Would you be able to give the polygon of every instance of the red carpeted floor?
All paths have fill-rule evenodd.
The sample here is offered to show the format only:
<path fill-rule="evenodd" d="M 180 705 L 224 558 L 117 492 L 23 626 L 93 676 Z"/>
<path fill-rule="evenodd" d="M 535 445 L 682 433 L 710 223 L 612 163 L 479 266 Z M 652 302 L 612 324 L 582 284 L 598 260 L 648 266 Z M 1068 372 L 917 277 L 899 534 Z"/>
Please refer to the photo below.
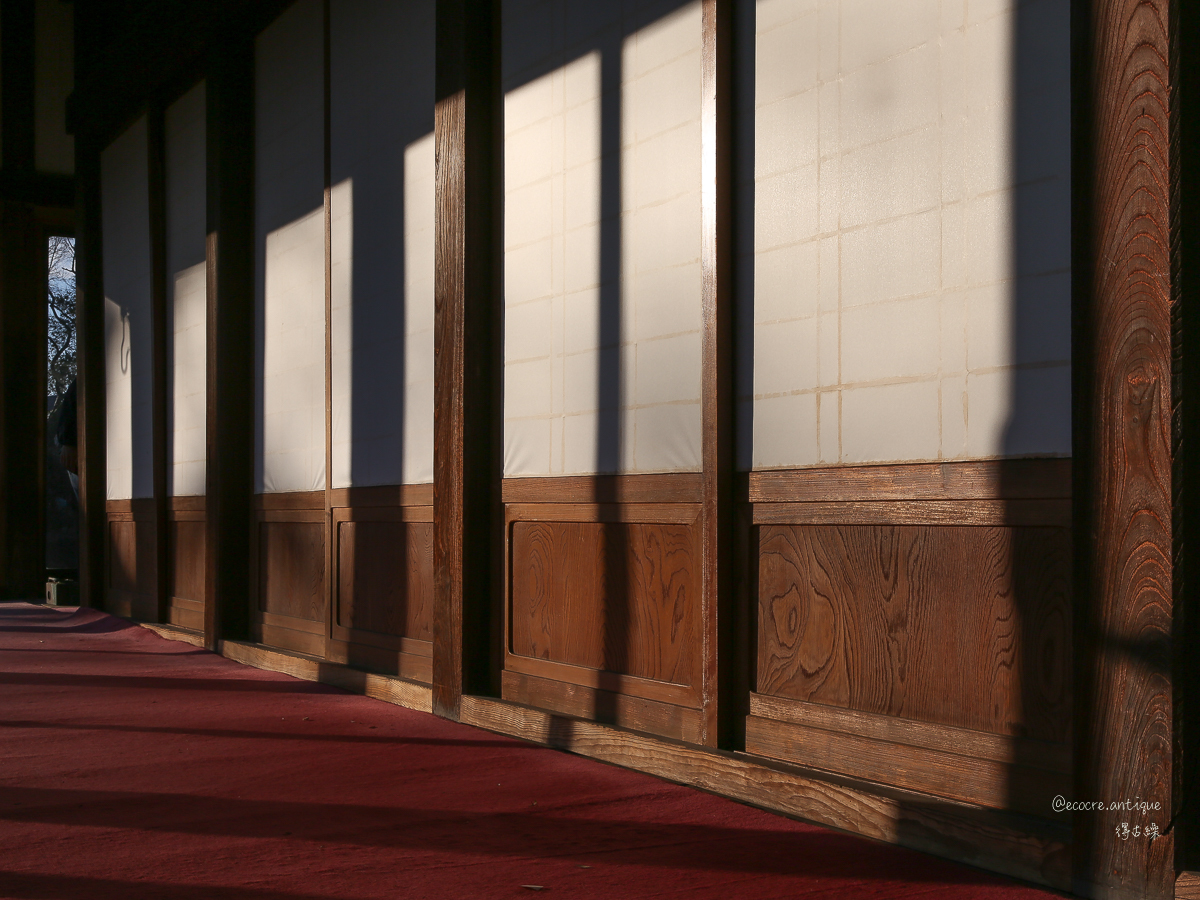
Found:
<path fill-rule="evenodd" d="M 314 900 L 318 898 L 504 898 L 540 895 L 568 898 L 971 898 L 1034 900 L 1055 895 L 927 856 L 817 828 L 633 772 L 512 740 L 337 690 L 245 667 L 92 610 L 73 611 L 0 603 L 0 897 L 63 898 Z"/>

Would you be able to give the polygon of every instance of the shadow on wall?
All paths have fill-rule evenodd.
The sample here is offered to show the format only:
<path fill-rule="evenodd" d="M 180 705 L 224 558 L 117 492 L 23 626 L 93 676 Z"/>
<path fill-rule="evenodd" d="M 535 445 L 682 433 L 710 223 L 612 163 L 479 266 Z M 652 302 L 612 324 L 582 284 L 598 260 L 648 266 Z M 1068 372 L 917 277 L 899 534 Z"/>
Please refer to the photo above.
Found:
<path fill-rule="evenodd" d="M 590 241 L 588 216 L 597 220 L 594 250 L 581 251 L 580 267 L 594 266 L 594 274 L 579 279 L 585 290 L 564 300 L 565 329 L 579 332 L 573 339 L 587 343 L 586 333 L 594 333 L 595 374 L 574 373 L 580 384 L 594 379 L 594 398 L 573 398 L 582 407 L 596 410 L 593 459 L 570 459 L 565 466 L 595 473 L 623 473 L 635 468 L 628 449 L 635 445 L 627 429 L 626 407 L 631 405 L 633 359 L 623 358 L 637 323 L 625 320 L 637 304 L 654 304 L 655 296 L 621 296 L 634 281 L 632 260 L 639 248 L 622 245 L 631 228 L 622 218 L 636 192 L 633 173 L 623 171 L 623 149 L 636 138 L 630 130 L 636 113 L 622 107 L 624 87 L 638 72 L 627 72 L 632 36 L 685 7 L 699 5 L 675 0 L 634 4 L 605 0 L 594 3 L 562 2 L 505 5 L 503 60 L 505 96 L 554 73 L 563 73 L 566 87 L 553 90 L 575 91 L 585 101 L 572 108 L 572 98 L 555 95 L 553 110 L 566 107 L 564 197 L 551 197 L 550 222 L 559 222 L 561 204 L 566 243 Z M 630 673 L 633 616 L 637 614 L 635 573 L 631 571 L 631 548 L 639 543 L 638 526 L 619 522 L 597 524 L 603 584 L 603 670 L 618 673 Z M 616 722 L 618 694 L 597 690 L 593 714 L 596 722 Z M 594 323 L 580 319 L 579 309 L 586 309 L 593 276 L 596 294 Z M 604 481 L 596 481 L 593 503 L 612 502 Z M 507 156 L 506 170 L 528 169 L 527 161 Z M 511 322 L 506 329 L 506 343 L 521 341 Z M 512 212 L 506 218 L 506 245 L 512 243 Z M 587 105 L 592 93 L 599 93 L 594 114 Z M 668 60 L 678 51 L 665 47 L 658 50 Z M 694 83 L 699 97 L 700 72 L 697 64 Z M 659 88 L 667 96 L 675 85 L 664 84 Z M 512 270 L 506 276 L 506 295 L 513 280 Z M 569 279 L 572 262 L 562 262 Z M 574 384 L 565 384 L 564 393 L 571 394 Z M 700 239 L 698 230 L 693 238 L 698 251 Z M 700 303 L 697 283 L 696 310 Z"/>

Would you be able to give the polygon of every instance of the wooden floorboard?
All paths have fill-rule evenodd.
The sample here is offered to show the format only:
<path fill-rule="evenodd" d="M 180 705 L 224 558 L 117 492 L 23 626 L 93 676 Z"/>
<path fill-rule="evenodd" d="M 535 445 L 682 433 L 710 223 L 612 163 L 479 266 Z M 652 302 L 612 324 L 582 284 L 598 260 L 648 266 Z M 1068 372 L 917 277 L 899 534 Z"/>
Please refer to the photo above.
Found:
<path fill-rule="evenodd" d="M 217 651 L 220 655 L 239 663 L 266 670 L 279 672 L 304 680 L 317 682 L 422 712 L 432 712 L 432 687 L 395 677 L 366 672 L 313 657 L 239 641 L 219 641 Z M 181 641 L 203 647 L 203 636 L 174 627 L 145 623 L 137 623 L 168 639 Z"/>

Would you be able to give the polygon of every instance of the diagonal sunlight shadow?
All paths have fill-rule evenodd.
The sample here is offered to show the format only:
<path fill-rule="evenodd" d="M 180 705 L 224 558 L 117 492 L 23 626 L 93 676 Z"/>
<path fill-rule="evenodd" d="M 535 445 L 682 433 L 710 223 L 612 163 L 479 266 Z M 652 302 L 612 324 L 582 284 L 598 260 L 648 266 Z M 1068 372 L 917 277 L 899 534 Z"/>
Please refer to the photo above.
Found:
<path fill-rule="evenodd" d="M 0 810 L 0 821 L 258 839 L 276 830 L 296 841 L 334 843 L 425 852 L 511 858 L 603 860 L 612 864 L 846 879 L 850 858 L 854 881 L 895 880 L 906 872 L 911 882 L 911 863 L 919 862 L 922 883 L 999 884 L 1000 877 L 948 862 L 936 863 L 902 848 L 869 842 L 865 839 L 788 822 L 788 831 L 687 823 L 577 817 L 569 807 L 547 807 L 535 813 L 424 808 L 418 806 L 315 803 L 182 794 L 6 787 L 6 806 Z"/>
<path fill-rule="evenodd" d="M 110 689 L 131 688 L 155 690 L 165 689 L 203 691 L 263 692 L 274 693 L 345 693 L 335 688 L 314 682 L 300 681 L 270 681 L 227 679 L 181 678 L 138 676 L 101 675 L 90 673 L 83 675 L 53 673 L 0 671 L 0 684 L 61 686 Z"/>
<path fill-rule="evenodd" d="M 369 735 L 307 734 L 292 732 L 260 732 L 225 729 L 185 728 L 117 725 L 93 723 L 50 722 L 39 720 L 0 720 L 0 728 L 58 729 L 70 731 L 105 731 L 129 733 L 165 734 L 219 738 L 317 741 L 337 743 L 364 743 L 371 744 L 455 746 L 497 748 L 498 740 L 454 740 L 431 738 L 374 736 Z M 536 749 L 534 744 L 517 744 L 521 749 Z"/>
<path fill-rule="evenodd" d="M 5 886 L 5 895 L 16 900 L 64 900 L 85 897 L 94 899 L 114 897 L 128 900 L 243 900 L 328 900 L 329 894 L 298 893 L 290 890 L 285 891 L 251 887 L 243 885 L 223 886 L 207 884 L 181 884 L 165 882 L 90 877 L 77 875 L 35 873 L 0 870 L 0 880 Z"/>

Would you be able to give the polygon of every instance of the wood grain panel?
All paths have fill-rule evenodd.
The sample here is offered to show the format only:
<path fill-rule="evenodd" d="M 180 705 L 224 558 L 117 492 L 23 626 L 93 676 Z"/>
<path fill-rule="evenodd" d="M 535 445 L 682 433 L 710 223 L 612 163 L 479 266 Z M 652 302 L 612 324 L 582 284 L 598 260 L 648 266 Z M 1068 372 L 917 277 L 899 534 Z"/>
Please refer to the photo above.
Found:
<path fill-rule="evenodd" d="M 700 709 L 692 708 L 628 695 L 512 671 L 504 671 L 502 679 L 502 697 L 507 700 L 584 719 L 595 720 L 599 712 L 609 716 L 612 724 L 632 730 L 700 744 L 702 734 Z"/>
<path fill-rule="evenodd" d="M 673 524 L 522 522 L 512 524 L 510 649 L 513 654 L 684 685 L 697 684 L 696 621 L 698 601 L 698 567 L 693 526 Z"/>
<path fill-rule="evenodd" d="M 431 641 L 433 579 L 433 523 L 413 523 L 393 521 L 338 521 L 337 526 L 337 623 L 345 628 Z"/>
<path fill-rule="evenodd" d="M 993 808 L 1070 820 L 1070 813 L 1052 813 L 1054 796 L 1071 794 L 1071 775 L 977 758 L 954 753 L 803 726 L 750 715 L 746 725 L 746 752 L 757 754 L 856 777 Z"/>
<path fill-rule="evenodd" d="M 1179 265 L 1186 280 L 1194 237 L 1180 241 L 1178 190 L 1191 179 L 1176 165 L 1188 124 L 1176 116 L 1184 93 L 1174 81 L 1192 36 L 1180 28 L 1182 11 L 1195 5 L 1189 0 L 1085 0 L 1076 13 L 1074 132 L 1075 256 L 1073 262 L 1075 413 L 1073 444 L 1079 460 L 1077 476 L 1079 550 L 1080 604 L 1077 622 L 1077 795 L 1089 799 L 1135 797 L 1178 811 L 1182 799 L 1173 794 L 1181 773 L 1174 769 L 1175 698 L 1186 696 L 1172 681 L 1173 632 L 1176 628 L 1173 515 L 1174 426 L 1182 404 L 1171 383 L 1181 361 L 1172 319 L 1185 295 Z M 1169 898 L 1174 891 L 1175 829 L 1166 829 L 1157 840 L 1122 840 L 1115 831 L 1128 814 L 1114 810 L 1076 817 L 1076 892 L 1093 896 Z"/>
<path fill-rule="evenodd" d="M 1069 738 L 1071 701 L 1070 537 L 1065 529 L 893 526 L 763 526 L 760 531 L 758 662 L 759 693 L 994 733 L 1061 742 Z"/>
<path fill-rule="evenodd" d="M 203 521 L 174 521 L 169 523 L 170 595 L 172 599 L 184 599 L 202 603 L 204 598 L 205 525 Z"/>
<path fill-rule="evenodd" d="M 748 475 L 749 500 L 756 503 L 769 502 L 923 500 L 1031 499 L 1068 498 L 1072 495 L 1071 459 L 1018 459 L 861 466 L 818 467 L 801 469 L 756 471 Z"/>
<path fill-rule="evenodd" d="M 315 622 L 324 622 L 324 529 L 320 523 L 271 521 L 258 523 L 258 607 L 263 612 Z"/>
<path fill-rule="evenodd" d="M 136 592 L 138 571 L 137 540 L 137 525 L 132 521 L 109 521 L 108 587 L 119 591 Z"/>

